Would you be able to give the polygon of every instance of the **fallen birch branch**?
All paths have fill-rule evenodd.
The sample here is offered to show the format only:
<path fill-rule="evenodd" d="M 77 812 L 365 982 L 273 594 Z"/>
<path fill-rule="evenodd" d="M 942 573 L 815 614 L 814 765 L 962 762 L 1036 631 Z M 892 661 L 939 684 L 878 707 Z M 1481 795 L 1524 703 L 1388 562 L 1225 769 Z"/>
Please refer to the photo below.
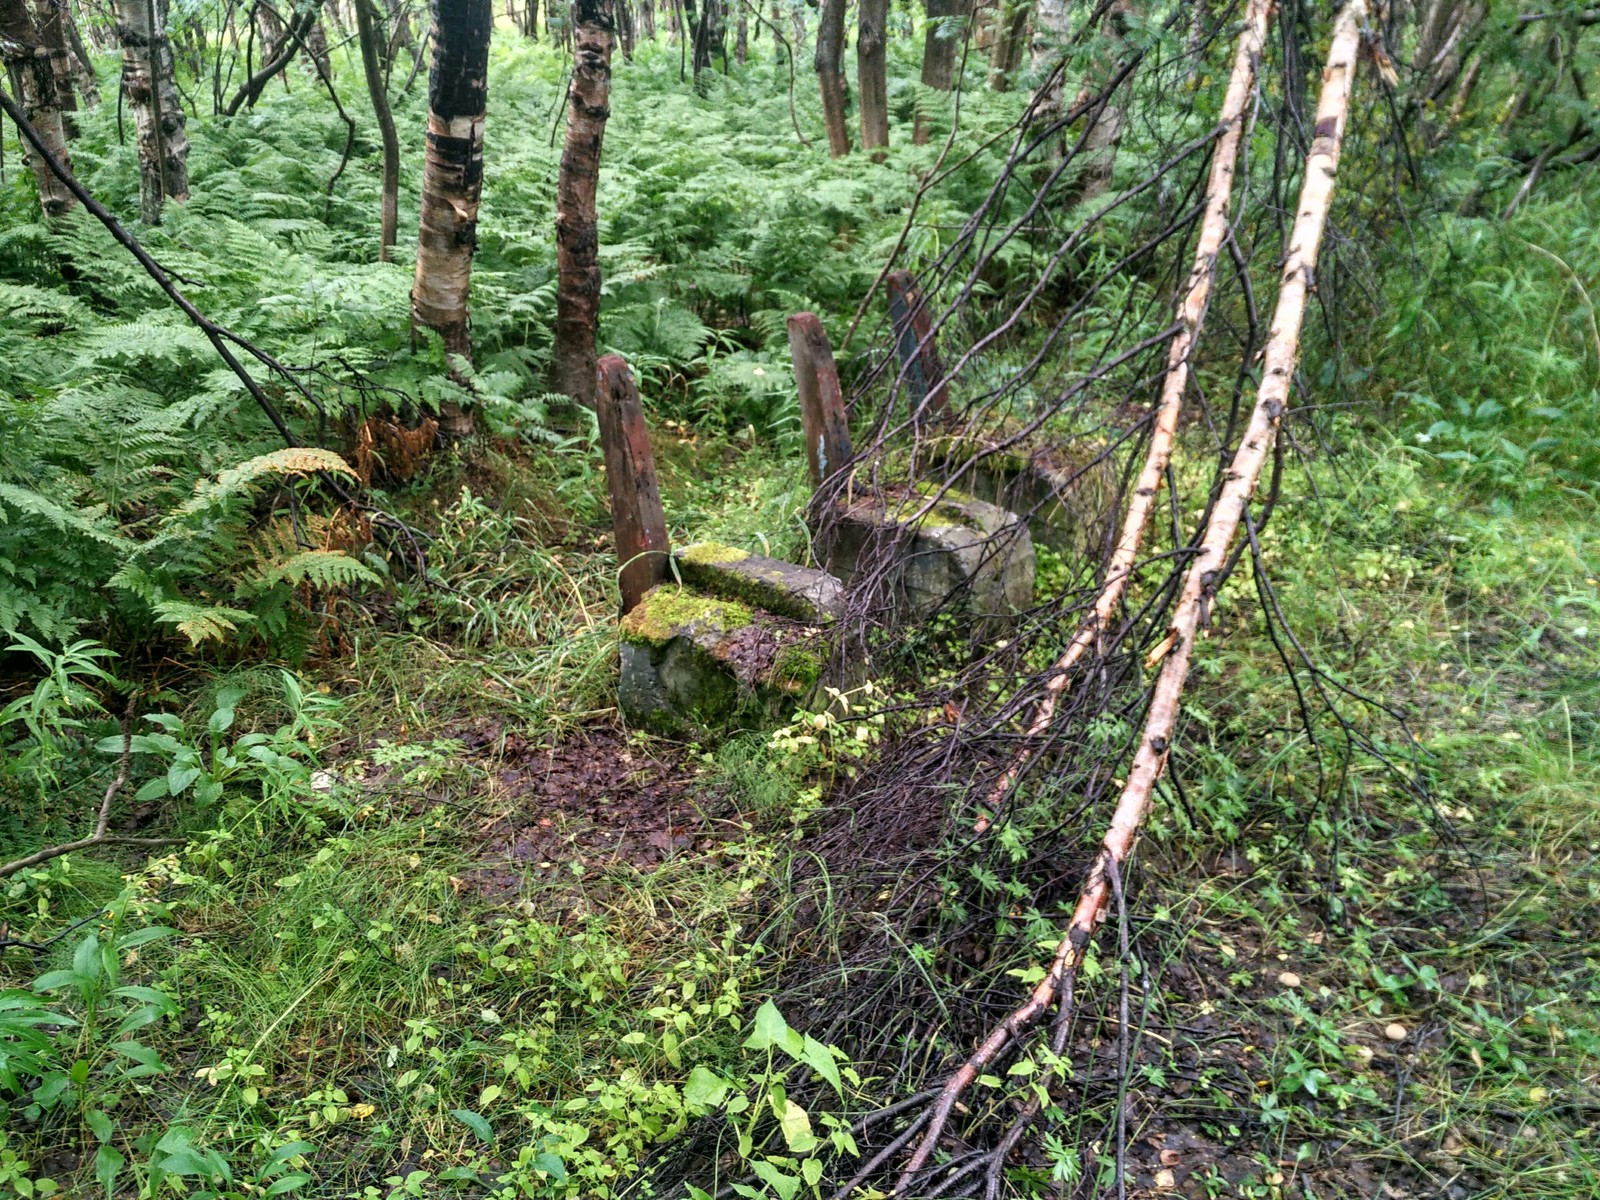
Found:
<path fill-rule="evenodd" d="M 1051 727 L 1061 694 L 1067 689 L 1073 669 L 1107 628 L 1119 608 L 1153 513 L 1170 457 L 1196 346 L 1207 311 L 1218 260 L 1227 235 L 1236 163 L 1245 125 L 1244 113 L 1254 88 L 1257 67 L 1270 19 L 1271 0 L 1250 0 L 1217 124 L 1224 131 L 1216 144 L 1206 191 L 1202 223 L 1188 285 L 1177 309 L 1178 332 L 1171 342 L 1160 401 L 1146 459 L 1133 492 L 1103 584 L 1089 615 L 1053 668 L 1021 749 L 990 792 L 987 806 L 993 812 L 1034 755 L 1033 743 Z M 978 833 L 988 829 L 987 816 L 978 821 Z"/>
<path fill-rule="evenodd" d="M 1109 828 L 1051 966 L 1025 1003 L 1006 1016 L 943 1086 L 927 1127 L 893 1190 L 902 1195 L 928 1161 L 960 1096 L 1023 1029 L 1038 1019 L 1077 970 L 1151 801 L 1154 786 L 1166 766 L 1194 644 L 1212 602 L 1223 564 L 1255 490 L 1287 404 L 1298 355 L 1301 328 L 1332 194 L 1367 11 L 1367 0 L 1348 0 L 1337 20 L 1324 72 L 1314 131 L 1263 364 L 1263 374 L 1248 428 L 1227 472 L 1218 500 L 1187 570 L 1168 635 L 1150 656 L 1149 665 L 1161 663 L 1142 737 Z"/>

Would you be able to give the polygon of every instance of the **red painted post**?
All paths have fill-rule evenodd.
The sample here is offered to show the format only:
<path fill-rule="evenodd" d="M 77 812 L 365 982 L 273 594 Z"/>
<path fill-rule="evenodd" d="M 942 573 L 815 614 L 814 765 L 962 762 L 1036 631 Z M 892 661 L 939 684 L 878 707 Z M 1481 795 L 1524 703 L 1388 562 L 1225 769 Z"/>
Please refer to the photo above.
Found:
<path fill-rule="evenodd" d="M 812 480 L 817 485 L 851 459 L 852 450 L 841 386 L 829 339 L 818 317 L 807 310 L 788 317 L 788 336 L 799 394 L 807 458 Z"/>
<path fill-rule="evenodd" d="M 648 434 L 637 387 L 626 362 L 618 355 L 606 355 L 598 361 L 598 417 L 608 481 L 623 614 L 635 607 L 648 590 L 667 577 L 670 548 Z"/>
<path fill-rule="evenodd" d="M 911 272 L 897 270 L 889 273 L 886 280 L 890 314 L 895 336 L 896 351 L 906 380 L 911 412 L 915 417 L 926 406 L 936 418 L 943 420 L 949 417 L 948 389 L 943 382 L 944 372 L 933 334 L 931 316 L 925 299 Z"/>

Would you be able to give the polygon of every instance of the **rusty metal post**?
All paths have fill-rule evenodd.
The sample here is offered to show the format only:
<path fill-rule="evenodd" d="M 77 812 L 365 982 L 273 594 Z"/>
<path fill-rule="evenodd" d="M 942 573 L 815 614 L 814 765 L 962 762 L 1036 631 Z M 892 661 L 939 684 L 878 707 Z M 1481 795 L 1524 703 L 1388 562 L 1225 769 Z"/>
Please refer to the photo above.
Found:
<path fill-rule="evenodd" d="M 652 452 L 637 386 L 625 361 L 618 355 L 606 355 L 598 361 L 598 419 L 606 467 L 624 615 L 639 603 L 646 592 L 667 576 L 670 548 Z"/>
<path fill-rule="evenodd" d="M 933 334 L 931 318 L 925 298 L 911 273 L 904 270 L 889 272 L 886 280 L 891 320 L 894 329 L 896 350 L 906 382 L 912 415 L 917 417 L 926 406 L 938 420 L 949 419 L 948 389 L 943 382 L 944 372 Z"/>
<path fill-rule="evenodd" d="M 818 317 L 807 310 L 790 316 L 787 323 L 790 348 L 798 388 L 807 458 L 813 484 L 820 485 L 825 478 L 851 460 L 852 450 L 841 386 L 829 339 Z"/>

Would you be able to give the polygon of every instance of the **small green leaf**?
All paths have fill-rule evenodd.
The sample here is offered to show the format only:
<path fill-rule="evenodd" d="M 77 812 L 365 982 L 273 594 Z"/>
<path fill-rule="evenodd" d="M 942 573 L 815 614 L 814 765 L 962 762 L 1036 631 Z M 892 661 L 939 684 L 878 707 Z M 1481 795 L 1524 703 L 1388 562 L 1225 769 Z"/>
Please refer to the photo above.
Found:
<path fill-rule="evenodd" d="M 95 1178 L 104 1190 L 107 1197 L 113 1196 L 117 1178 L 126 1162 L 125 1157 L 114 1147 L 107 1144 L 103 1144 L 98 1147 L 95 1158 Z"/>
<path fill-rule="evenodd" d="M 450 1115 L 470 1130 L 483 1142 L 487 1144 L 492 1142 L 494 1138 L 493 1130 L 488 1121 L 478 1113 L 463 1109 L 451 1110 Z"/>
<path fill-rule="evenodd" d="M 98 1142 L 105 1143 L 109 1141 L 114 1129 L 113 1123 L 107 1114 L 97 1109 L 92 1109 L 85 1114 L 85 1121 Z"/>
<path fill-rule="evenodd" d="M 683 1089 L 683 1096 L 686 1103 L 694 1107 L 708 1110 L 720 1106 L 730 1089 L 729 1084 L 713 1071 L 702 1065 L 698 1065 L 690 1072 Z"/>

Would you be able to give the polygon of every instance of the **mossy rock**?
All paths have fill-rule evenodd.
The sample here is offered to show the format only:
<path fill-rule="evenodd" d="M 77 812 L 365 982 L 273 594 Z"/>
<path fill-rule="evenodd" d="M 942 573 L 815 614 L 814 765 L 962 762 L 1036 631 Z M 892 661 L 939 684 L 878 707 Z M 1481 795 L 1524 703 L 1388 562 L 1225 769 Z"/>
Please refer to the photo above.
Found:
<path fill-rule="evenodd" d="M 622 621 L 618 702 L 629 721 L 667 735 L 714 736 L 740 724 L 764 724 L 778 719 L 795 700 L 811 694 L 820 679 L 826 651 L 819 628 L 741 602 L 707 595 L 699 590 L 668 583 L 654 587 Z"/>
<path fill-rule="evenodd" d="M 826 622 L 837 618 L 843 610 L 843 587 L 838 579 L 824 571 L 808 568 L 716 543 L 700 543 L 676 552 L 677 569 L 685 582 L 710 595 L 750 604 L 771 613 L 804 622 Z"/>

